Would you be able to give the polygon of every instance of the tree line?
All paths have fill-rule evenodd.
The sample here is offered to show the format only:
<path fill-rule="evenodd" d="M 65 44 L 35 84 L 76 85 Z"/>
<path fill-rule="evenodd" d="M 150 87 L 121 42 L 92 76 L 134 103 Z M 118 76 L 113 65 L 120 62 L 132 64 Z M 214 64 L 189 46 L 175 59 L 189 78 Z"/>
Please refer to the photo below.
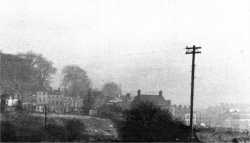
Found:
<path fill-rule="evenodd" d="M 50 85 L 52 77 L 57 71 L 57 70 L 54 66 L 53 62 L 46 58 L 42 54 L 38 54 L 31 52 L 21 53 L 14 55 L 1 53 L 1 83 L 0 83 L 4 93 L 12 93 L 18 91 L 20 94 L 25 95 L 25 92 L 30 90 L 37 89 L 40 87 L 47 89 L 51 89 L 51 85 Z M 63 91 L 65 95 L 70 96 L 77 96 L 82 97 L 87 95 L 89 89 L 93 89 L 91 81 L 86 72 L 87 71 L 76 65 L 66 65 L 61 71 L 63 78 L 61 82 L 61 86 L 64 90 Z M 117 84 L 113 82 L 105 83 L 101 89 L 104 95 L 112 97 L 118 96 L 121 92 L 121 87 Z M 94 90 L 99 90 L 98 88 Z"/>

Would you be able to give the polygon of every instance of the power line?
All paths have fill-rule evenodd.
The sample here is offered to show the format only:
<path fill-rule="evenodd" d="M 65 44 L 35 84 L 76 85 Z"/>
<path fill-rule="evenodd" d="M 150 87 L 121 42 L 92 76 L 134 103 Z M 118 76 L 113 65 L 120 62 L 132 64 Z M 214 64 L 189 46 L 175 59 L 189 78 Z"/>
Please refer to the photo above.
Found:
<path fill-rule="evenodd" d="M 131 54 L 123 54 L 119 55 L 107 56 L 99 56 L 85 55 L 78 55 L 81 56 L 81 57 L 73 57 L 76 59 L 83 59 L 81 58 L 82 57 L 90 58 L 105 58 L 120 57 L 135 56 L 140 55 L 144 55 L 151 54 L 160 53 L 167 52 L 166 49 L 165 51 L 161 51 L 147 52 L 143 52 Z"/>

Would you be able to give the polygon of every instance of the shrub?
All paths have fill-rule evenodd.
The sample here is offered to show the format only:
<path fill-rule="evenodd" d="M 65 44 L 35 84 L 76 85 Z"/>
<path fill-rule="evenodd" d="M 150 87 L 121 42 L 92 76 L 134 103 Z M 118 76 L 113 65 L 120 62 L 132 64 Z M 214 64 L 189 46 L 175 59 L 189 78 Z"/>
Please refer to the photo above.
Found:
<path fill-rule="evenodd" d="M 5 115 L 7 121 L 2 121 L 1 124 L 1 142 L 40 142 L 45 141 L 45 132 L 44 119 L 43 117 L 33 116 L 28 115 L 30 114 L 19 113 L 17 114 L 9 114 Z M 53 142 L 71 142 L 80 141 L 83 134 L 85 130 L 85 128 L 84 124 L 82 124 L 80 120 L 75 119 L 53 118 L 48 118 L 47 123 L 46 132 L 47 130 L 47 136 L 46 141 Z"/>
<path fill-rule="evenodd" d="M 65 126 L 67 138 L 67 141 L 79 141 L 81 140 L 81 136 L 84 134 L 86 126 L 85 128 L 85 126 L 81 121 L 76 119 L 71 119 L 73 120 L 67 120 Z"/>
<path fill-rule="evenodd" d="M 166 142 L 187 141 L 189 133 L 188 128 L 187 126 L 186 126 L 181 122 L 173 118 L 171 113 L 167 110 L 160 108 L 160 107 L 149 102 L 143 102 L 140 104 L 132 105 L 130 110 L 126 111 L 124 115 L 125 115 L 125 121 L 121 122 L 120 126 L 118 126 L 119 130 L 119 137 L 120 137 L 122 141 L 129 142 L 162 142 Z"/>
<path fill-rule="evenodd" d="M 121 114 L 122 114 L 123 111 L 122 108 L 113 104 L 111 105 L 104 105 L 98 108 L 97 111 L 97 115 L 98 117 L 111 119 L 116 118 Z"/>
<path fill-rule="evenodd" d="M 1 121 L 1 142 L 13 142 L 17 141 L 15 127 L 14 125 L 7 121 Z"/>

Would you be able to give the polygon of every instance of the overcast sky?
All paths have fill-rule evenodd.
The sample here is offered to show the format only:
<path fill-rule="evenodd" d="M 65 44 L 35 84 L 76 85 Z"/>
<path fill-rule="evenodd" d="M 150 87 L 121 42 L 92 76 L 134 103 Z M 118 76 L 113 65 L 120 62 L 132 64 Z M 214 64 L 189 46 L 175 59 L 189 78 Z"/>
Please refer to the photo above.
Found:
<path fill-rule="evenodd" d="M 53 62 L 58 71 L 54 78 L 52 85 L 56 88 L 59 86 L 62 75 L 60 73 L 63 66 L 73 64 L 78 65 L 87 71 L 94 87 L 100 88 L 104 83 L 112 81 L 122 85 L 123 93 L 131 92 L 134 96 L 139 88 L 146 94 L 158 94 L 159 90 L 163 91 L 164 98 L 178 104 L 189 104 L 190 100 L 191 64 L 192 56 L 185 54 L 185 47 L 194 45 L 202 47 L 201 54 L 196 54 L 195 89 L 195 108 L 218 104 L 222 102 L 233 103 L 238 102 L 249 103 L 250 98 L 250 0 L 125 0 L 28 0 L 0 0 L 0 51 L 13 54 L 30 51 L 40 53 Z"/>

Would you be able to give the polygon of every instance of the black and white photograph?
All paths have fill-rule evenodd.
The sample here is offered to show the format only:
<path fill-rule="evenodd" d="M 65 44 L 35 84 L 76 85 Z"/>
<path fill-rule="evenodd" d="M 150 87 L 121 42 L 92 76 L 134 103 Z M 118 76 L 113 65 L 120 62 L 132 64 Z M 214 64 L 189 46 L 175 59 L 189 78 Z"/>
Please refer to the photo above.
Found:
<path fill-rule="evenodd" d="M 205 142 L 227 142 L 250 143 L 250 0 L 244 0 L 0 0 L 0 135 L 0 142 Z"/>

